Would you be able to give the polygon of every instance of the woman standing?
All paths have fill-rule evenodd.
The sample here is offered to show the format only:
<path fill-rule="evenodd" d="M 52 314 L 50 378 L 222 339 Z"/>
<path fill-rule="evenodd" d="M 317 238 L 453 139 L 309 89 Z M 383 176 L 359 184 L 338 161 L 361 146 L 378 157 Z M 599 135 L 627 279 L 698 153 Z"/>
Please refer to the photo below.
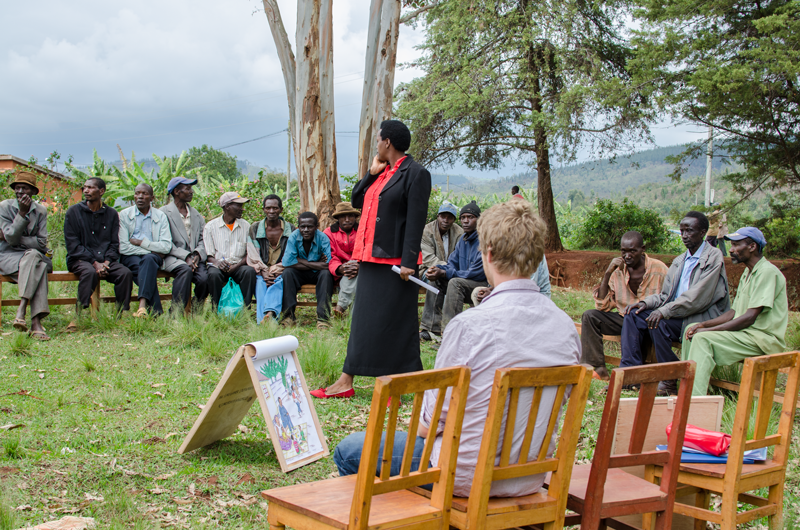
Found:
<path fill-rule="evenodd" d="M 347 355 L 341 376 L 332 386 L 310 392 L 316 398 L 349 397 L 354 396 L 353 377 L 359 375 L 372 377 L 421 370 L 418 330 L 418 287 L 407 279 L 416 274 L 422 259 L 420 249 L 422 233 L 426 222 L 431 185 L 430 173 L 404 152 L 410 147 L 410 130 L 399 120 L 382 121 L 377 140 L 377 151 L 368 174 L 353 188 L 352 205 L 362 209 L 362 217 L 352 258 L 360 262 Z M 400 276 L 391 270 L 396 265 L 402 270 Z"/>

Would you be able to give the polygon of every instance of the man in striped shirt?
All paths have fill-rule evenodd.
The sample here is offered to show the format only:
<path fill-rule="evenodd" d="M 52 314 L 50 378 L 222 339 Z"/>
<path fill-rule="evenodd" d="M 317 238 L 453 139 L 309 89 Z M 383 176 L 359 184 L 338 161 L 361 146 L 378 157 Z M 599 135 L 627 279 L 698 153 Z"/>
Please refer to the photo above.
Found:
<path fill-rule="evenodd" d="M 249 308 L 254 294 L 257 276 L 255 269 L 246 264 L 247 240 L 250 224 L 242 219 L 243 205 L 250 200 L 241 196 L 235 192 L 225 192 L 218 201 L 223 210 L 223 215 L 210 221 L 205 226 L 203 234 L 204 245 L 208 256 L 208 284 L 214 309 L 219 303 L 222 290 L 231 277 L 238 285 L 242 292 L 245 306 Z"/>
<path fill-rule="evenodd" d="M 594 367 L 593 378 L 607 380 L 609 376 L 605 364 L 602 335 L 621 335 L 626 307 L 639 302 L 648 296 L 659 293 L 665 276 L 668 270 L 665 264 L 646 255 L 643 237 L 639 232 L 630 231 L 624 234 L 620 242 L 621 256 L 613 259 L 606 271 L 601 283 L 595 287 L 593 293 L 596 309 L 586 311 L 582 316 L 581 340 L 582 344 L 582 363 L 588 363 Z"/>

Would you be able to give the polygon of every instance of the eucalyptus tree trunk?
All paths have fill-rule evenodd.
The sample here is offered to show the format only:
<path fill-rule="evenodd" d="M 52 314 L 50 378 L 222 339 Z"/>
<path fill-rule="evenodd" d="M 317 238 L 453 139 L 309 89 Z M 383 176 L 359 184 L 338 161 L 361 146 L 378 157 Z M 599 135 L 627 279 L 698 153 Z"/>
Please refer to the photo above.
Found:
<path fill-rule="evenodd" d="M 384 120 L 391 118 L 392 113 L 393 89 L 399 31 L 401 5 L 399 0 L 371 0 L 369 25 L 364 76 L 364 87 L 362 95 L 362 106 L 359 127 L 358 177 L 362 178 L 366 173 L 376 152 L 376 139 L 380 124 Z"/>
<path fill-rule="evenodd" d="M 334 133 L 333 67 L 331 0 L 298 0 L 295 46 L 298 53 L 295 57 L 281 18 L 276 0 L 262 0 L 281 64 L 286 88 L 289 108 L 291 133 L 300 195 L 301 209 L 315 211 L 320 217 L 321 224 L 326 227 L 332 220 L 330 215 L 339 199 L 339 192 Z"/>

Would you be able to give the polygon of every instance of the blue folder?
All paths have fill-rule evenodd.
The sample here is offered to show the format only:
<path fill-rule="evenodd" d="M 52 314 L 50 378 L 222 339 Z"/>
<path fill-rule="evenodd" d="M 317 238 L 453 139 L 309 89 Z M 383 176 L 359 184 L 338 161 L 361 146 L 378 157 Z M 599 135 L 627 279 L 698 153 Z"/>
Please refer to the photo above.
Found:
<path fill-rule="evenodd" d="M 701 452 L 684 446 L 681 456 L 681 463 L 709 463 L 713 464 L 722 463 L 727 463 L 728 458 L 727 454 L 720 456 L 716 456 Z M 767 447 L 758 449 L 745 451 L 743 461 L 744 464 L 753 464 L 765 461 L 767 458 Z M 669 447 L 666 445 L 656 445 L 658 451 L 666 451 Z"/>

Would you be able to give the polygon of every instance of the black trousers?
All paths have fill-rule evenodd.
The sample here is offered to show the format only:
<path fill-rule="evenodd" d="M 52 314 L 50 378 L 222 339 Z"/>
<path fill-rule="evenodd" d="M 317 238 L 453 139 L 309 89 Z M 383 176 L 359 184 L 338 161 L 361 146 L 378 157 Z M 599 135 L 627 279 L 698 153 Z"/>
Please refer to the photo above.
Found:
<path fill-rule="evenodd" d="M 194 303 L 198 305 L 203 304 L 209 293 L 209 273 L 208 268 L 205 263 L 200 263 L 195 271 L 187 264 L 182 264 L 171 271 L 176 275 L 173 280 L 172 297 L 172 303 L 170 311 L 182 311 L 191 296 L 191 289 L 193 282 L 195 285 L 195 290 Z"/>
<path fill-rule="evenodd" d="M 303 284 L 316 284 L 317 309 L 317 321 L 327 321 L 329 317 L 334 284 L 334 280 L 328 268 L 320 271 L 302 270 L 288 267 L 283 270 L 283 295 L 282 302 L 284 318 L 295 318 L 295 311 L 297 304 L 297 294 Z"/>
<path fill-rule="evenodd" d="M 249 307 L 255 292 L 256 278 L 256 272 L 254 268 L 246 265 L 242 265 L 235 270 L 233 274 L 222 272 L 219 268 L 211 266 L 207 267 L 208 273 L 208 289 L 211 295 L 213 307 L 216 309 L 220 301 L 222 290 L 227 283 L 229 278 L 232 278 L 239 286 L 242 292 L 245 307 Z"/>
<path fill-rule="evenodd" d="M 624 317 L 616 312 L 611 312 L 601 311 L 593 309 L 584 312 L 581 319 L 582 323 L 581 335 L 582 353 L 581 363 L 590 364 L 593 368 L 605 367 L 605 359 L 602 335 L 621 335 Z"/>
<path fill-rule="evenodd" d="M 121 263 L 130 269 L 133 275 L 133 280 L 138 287 L 138 299 L 146 299 L 146 306 L 153 314 L 162 314 L 163 311 L 157 284 L 157 275 L 160 268 L 163 263 L 163 258 L 153 253 L 142 255 L 125 255 L 121 256 Z"/>
<path fill-rule="evenodd" d="M 118 262 L 110 262 L 109 271 L 104 279 L 110 283 L 114 284 L 115 297 L 117 309 L 130 310 L 130 302 L 133 280 L 133 273 L 126 267 Z M 86 261 L 76 261 L 70 266 L 69 271 L 79 276 L 78 291 L 77 295 L 79 308 L 86 308 L 90 306 L 92 293 L 99 283 L 100 278 L 92 264 Z"/>

